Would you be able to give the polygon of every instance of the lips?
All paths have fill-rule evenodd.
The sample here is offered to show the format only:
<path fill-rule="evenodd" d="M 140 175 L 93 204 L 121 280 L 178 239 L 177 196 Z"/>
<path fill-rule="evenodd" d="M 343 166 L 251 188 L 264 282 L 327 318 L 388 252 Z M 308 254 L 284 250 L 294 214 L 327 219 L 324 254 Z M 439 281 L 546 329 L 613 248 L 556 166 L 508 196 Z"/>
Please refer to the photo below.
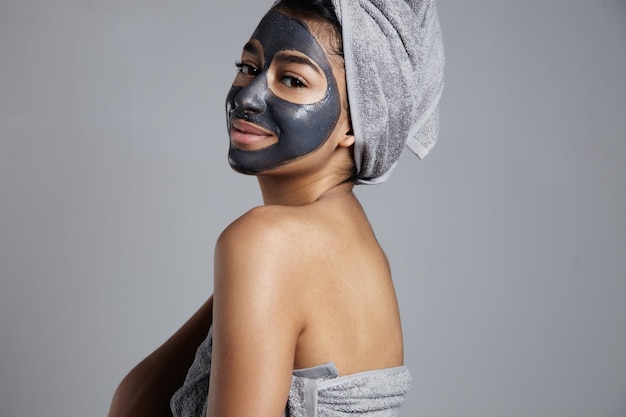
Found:
<path fill-rule="evenodd" d="M 256 125 L 241 119 L 233 118 L 230 122 L 230 138 L 233 145 L 238 148 L 244 150 L 255 150 L 263 148 L 279 141 L 275 134 L 267 130 Z"/>

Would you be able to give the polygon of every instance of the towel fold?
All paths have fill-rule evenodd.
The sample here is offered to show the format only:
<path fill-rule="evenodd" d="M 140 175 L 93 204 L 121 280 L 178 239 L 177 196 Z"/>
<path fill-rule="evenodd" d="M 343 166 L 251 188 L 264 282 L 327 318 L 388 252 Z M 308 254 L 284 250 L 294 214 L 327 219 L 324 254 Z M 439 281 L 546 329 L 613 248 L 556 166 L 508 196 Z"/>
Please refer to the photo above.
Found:
<path fill-rule="evenodd" d="M 411 380 L 410 371 L 404 366 L 368 371 L 340 377 L 336 368 L 331 362 L 317 367 L 294 371 L 287 410 L 289 417 L 357 416 L 366 417 L 397 417 L 406 394 L 410 390 Z"/>

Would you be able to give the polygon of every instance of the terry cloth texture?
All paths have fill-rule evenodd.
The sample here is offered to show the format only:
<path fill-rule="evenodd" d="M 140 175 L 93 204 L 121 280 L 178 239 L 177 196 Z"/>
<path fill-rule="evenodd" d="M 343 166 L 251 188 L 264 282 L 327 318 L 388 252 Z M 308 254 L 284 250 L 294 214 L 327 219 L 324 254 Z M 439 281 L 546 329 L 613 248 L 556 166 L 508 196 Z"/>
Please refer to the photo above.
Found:
<path fill-rule="evenodd" d="M 340 377 L 335 365 L 331 362 L 315 367 L 293 371 L 290 391 L 284 417 L 325 417 L 349 415 L 356 417 L 397 417 L 406 392 L 410 389 L 411 377 L 409 371 L 405 366 L 365 372 Z M 198 348 L 195 359 L 189 370 L 183 386 L 175 393 L 171 400 L 171 409 L 174 417 L 204 417 L 206 413 L 212 349 L 212 327 L 205 340 Z"/>
<path fill-rule="evenodd" d="M 439 132 L 439 104 L 443 88 L 444 54 L 439 21 L 434 0 L 332 0 L 338 17 L 342 25 L 343 44 L 350 111 L 355 139 L 354 157 L 360 183 L 373 184 L 383 182 L 388 178 L 404 147 L 408 146 L 420 159 L 425 157 L 434 146 Z"/>

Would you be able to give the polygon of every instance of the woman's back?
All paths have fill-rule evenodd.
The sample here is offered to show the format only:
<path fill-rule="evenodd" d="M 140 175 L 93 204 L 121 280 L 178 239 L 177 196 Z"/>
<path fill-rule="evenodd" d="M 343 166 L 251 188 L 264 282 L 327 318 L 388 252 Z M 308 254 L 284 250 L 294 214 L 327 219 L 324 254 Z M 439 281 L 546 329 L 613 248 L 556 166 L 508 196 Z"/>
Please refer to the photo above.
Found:
<path fill-rule="evenodd" d="M 275 276 L 267 277 L 264 288 L 272 288 L 279 293 L 273 295 L 273 299 L 294 305 L 285 320 L 297 321 L 297 338 L 292 369 L 302 369 L 333 361 L 342 375 L 369 370 L 398 366 L 403 364 L 402 335 L 399 313 L 388 262 L 357 199 L 352 192 L 352 184 L 345 184 L 328 191 L 313 203 L 295 206 L 272 205 L 259 207 L 247 213 L 232 224 L 219 239 L 229 241 L 241 251 L 235 255 L 232 249 L 225 249 L 226 255 L 240 257 L 229 261 L 236 264 L 254 262 L 255 275 L 263 276 L 258 271 L 274 270 L 277 275 L 286 275 L 287 285 L 274 285 Z M 242 247 L 247 240 L 250 246 L 247 250 Z"/>
<path fill-rule="evenodd" d="M 269 415 L 279 411 L 278 406 L 286 403 L 293 370 L 334 362 L 341 375 L 402 365 L 402 340 L 398 310 L 387 261 L 352 190 L 352 183 L 345 183 L 330 188 L 305 205 L 268 205 L 251 210 L 231 224 L 218 239 L 215 258 L 211 384 L 209 388 L 209 415 L 219 416 L 229 405 L 223 398 L 238 398 L 243 391 L 248 401 L 238 404 L 238 410 L 244 413 L 258 407 Z"/>
<path fill-rule="evenodd" d="M 292 278 L 299 281 L 298 292 L 294 297 L 304 310 L 305 321 L 297 343 L 294 361 L 294 369 L 309 368 L 332 360 L 342 376 L 368 370 L 398 366 L 403 363 L 402 336 L 398 307 L 387 260 L 356 197 L 350 191 L 351 187 L 339 187 L 310 205 L 286 208 L 279 216 L 286 212 L 290 213 L 288 220 L 296 230 L 293 243 L 304 249 L 300 254 L 303 266 L 298 276 Z"/>
<path fill-rule="evenodd" d="M 220 237 L 216 251 L 216 275 L 214 324 L 207 339 L 200 347 L 183 387 L 173 396 L 172 409 L 177 416 L 205 415 L 222 415 L 222 409 L 215 407 L 222 395 L 238 398 L 237 407 L 244 411 L 264 410 L 258 415 L 276 415 L 285 411 L 275 407 L 286 403 L 289 416 L 313 416 L 344 411 L 364 415 L 396 416 L 410 382 L 409 371 L 403 366 L 402 339 L 398 309 L 387 260 L 349 183 L 333 188 L 312 203 L 294 206 L 268 205 L 251 210 L 233 223 Z M 210 395 L 219 390 L 220 396 Z"/>

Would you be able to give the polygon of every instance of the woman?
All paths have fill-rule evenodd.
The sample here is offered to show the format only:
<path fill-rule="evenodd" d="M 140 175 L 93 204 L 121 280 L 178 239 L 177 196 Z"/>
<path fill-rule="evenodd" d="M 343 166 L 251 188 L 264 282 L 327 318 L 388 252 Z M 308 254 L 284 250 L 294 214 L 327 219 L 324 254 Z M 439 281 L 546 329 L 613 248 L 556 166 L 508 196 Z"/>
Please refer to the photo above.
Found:
<path fill-rule="evenodd" d="M 141 363 L 122 381 L 113 399 L 109 416 L 172 415 L 181 416 L 310 416 L 350 412 L 359 415 L 395 416 L 410 385 L 410 375 L 403 363 L 403 346 L 399 312 L 388 262 L 353 191 L 354 183 L 378 183 L 387 178 L 405 144 L 423 157 L 436 141 L 443 58 L 436 13 L 431 1 L 376 1 L 284 0 L 277 3 L 261 21 L 243 51 L 235 79 L 226 101 L 228 129 L 230 138 L 229 161 L 234 170 L 257 176 L 265 203 L 235 220 L 219 237 L 215 251 L 214 294 L 174 336 Z"/>

